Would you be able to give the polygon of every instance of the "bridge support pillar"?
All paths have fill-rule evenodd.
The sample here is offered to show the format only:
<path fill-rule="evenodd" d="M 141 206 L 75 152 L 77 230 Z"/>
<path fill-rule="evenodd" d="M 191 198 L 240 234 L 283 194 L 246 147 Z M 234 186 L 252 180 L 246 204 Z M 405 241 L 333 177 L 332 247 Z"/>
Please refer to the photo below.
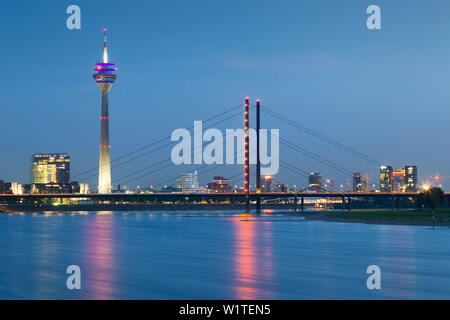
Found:
<path fill-rule="evenodd" d="M 391 198 L 391 209 L 393 213 L 394 211 L 394 202 L 395 200 L 393 196 Z"/>
<path fill-rule="evenodd" d="M 260 154 L 260 101 L 259 98 L 256 102 L 256 123 L 257 121 L 256 130 L 256 135 L 257 153 L 256 174 L 256 192 L 258 195 L 256 201 L 256 213 L 260 215 L 261 209 L 261 198 L 259 194 L 261 191 L 261 185 L 260 187 L 261 179 L 261 175 Z"/>
<path fill-rule="evenodd" d="M 347 197 L 347 210 L 350 211 L 351 211 L 351 197 Z"/>
<path fill-rule="evenodd" d="M 450 196 L 447 196 L 447 208 L 450 208 Z"/>
<path fill-rule="evenodd" d="M 294 211 L 297 212 L 298 211 L 297 206 L 297 200 L 298 202 L 297 197 L 294 197 Z"/>
<path fill-rule="evenodd" d="M 399 213 L 400 207 L 400 197 L 397 197 L 396 200 L 396 207 L 397 213 Z"/>
<path fill-rule="evenodd" d="M 301 197 L 301 211 L 303 214 L 304 210 L 304 197 Z"/>
<path fill-rule="evenodd" d="M 259 214 L 261 213 L 261 198 L 260 194 L 257 194 L 256 197 L 256 213 Z"/>
<path fill-rule="evenodd" d="M 184 202 L 185 206 L 185 210 L 188 210 L 189 208 L 189 197 L 185 197 L 185 201 Z"/>

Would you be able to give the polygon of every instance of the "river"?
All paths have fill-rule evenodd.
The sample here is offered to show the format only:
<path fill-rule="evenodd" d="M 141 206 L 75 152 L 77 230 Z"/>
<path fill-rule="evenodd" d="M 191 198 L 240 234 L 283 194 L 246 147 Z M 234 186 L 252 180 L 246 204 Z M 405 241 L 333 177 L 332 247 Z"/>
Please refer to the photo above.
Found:
<path fill-rule="evenodd" d="M 229 211 L 175 212 L 88 212 L 0 214 L 0 299 L 450 299 L 450 229 L 415 226 L 381 225 L 316 221 L 307 221 L 300 217 L 283 215 L 268 211 L 260 216 L 248 215 Z M 81 290 L 69 290 L 66 285 L 68 265 L 78 265 L 81 271 Z M 381 290 L 369 290 L 365 283 L 369 276 L 365 271 L 370 264 L 381 268 Z"/>

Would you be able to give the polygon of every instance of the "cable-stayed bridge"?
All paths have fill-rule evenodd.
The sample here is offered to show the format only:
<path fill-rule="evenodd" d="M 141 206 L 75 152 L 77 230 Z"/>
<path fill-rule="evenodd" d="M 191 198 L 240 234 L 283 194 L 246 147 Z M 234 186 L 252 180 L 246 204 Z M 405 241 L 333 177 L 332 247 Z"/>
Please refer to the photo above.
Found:
<path fill-rule="evenodd" d="M 307 134 L 322 142 L 338 149 L 379 169 L 381 162 L 349 146 L 304 125 L 266 106 L 262 106 L 258 99 L 256 105 L 250 105 L 248 97 L 244 103 L 232 107 L 203 121 L 208 126 L 202 129 L 206 130 L 236 117 L 242 117 L 244 124 L 243 128 L 245 133 L 244 155 L 245 157 L 244 170 L 240 169 L 241 172 L 229 178 L 231 184 L 242 182 L 244 192 L 222 193 L 185 193 L 181 192 L 167 193 L 131 193 L 117 192 L 108 194 L 100 193 L 76 194 L 35 194 L 13 195 L 0 195 L 0 203 L 23 202 L 28 203 L 45 199 L 65 198 L 120 202 L 135 201 L 149 202 L 162 201 L 220 201 L 225 199 L 229 201 L 244 201 L 249 209 L 251 201 L 256 201 L 258 207 L 261 200 L 275 198 L 292 200 L 296 205 L 299 201 L 303 210 L 303 198 L 341 198 L 350 210 L 352 198 L 389 198 L 398 205 L 400 198 L 415 198 L 418 193 L 412 192 L 393 193 L 389 192 L 339 192 L 323 189 L 319 192 L 275 192 L 263 193 L 259 184 L 261 179 L 259 155 L 259 141 L 260 117 L 261 113 L 280 121 L 285 125 Z M 157 140 L 111 160 L 111 169 L 115 169 L 156 154 L 174 144 L 170 136 Z M 112 181 L 114 185 L 125 185 L 153 177 L 157 172 L 169 171 L 176 166 L 170 157 L 155 162 L 116 178 Z M 317 154 L 300 145 L 291 139 L 279 138 L 279 143 L 285 148 L 307 157 L 345 176 L 353 178 L 353 171 L 323 156 Z M 250 171 L 249 154 L 249 113 L 256 109 L 257 119 L 256 123 L 257 143 L 257 156 L 256 173 Z M 308 179 L 308 172 L 298 166 L 283 160 L 279 160 L 279 167 L 303 179 Z M 98 165 L 73 175 L 72 180 L 88 181 L 99 176 Z M 195 169 L 199 175 L 224 166 L 225 162 L 221 164 L 205 164 Z M 172 184 L 179 176 L 179 174 L 154 184 L 156 188 Z M 256 178 L 256 190 L 252 192 L 250 182 L 251 176 Z M 194 157 L 202 152 L 202 146 L 192 149 L 192 153 Z M 446 194 L 447 198 L 450 202 L 450 195 Z M 186 130 L 194 129 L 193 125 Z M 243 150 L 236 150 L 235 155 L 239 152 Z"/>

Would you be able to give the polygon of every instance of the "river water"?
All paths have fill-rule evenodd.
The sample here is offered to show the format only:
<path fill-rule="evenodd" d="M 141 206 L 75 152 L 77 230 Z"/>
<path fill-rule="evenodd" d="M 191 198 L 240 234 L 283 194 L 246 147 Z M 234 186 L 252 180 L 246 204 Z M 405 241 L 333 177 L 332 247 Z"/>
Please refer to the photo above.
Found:
<path fill-rule="evenodd" d="M 252 299 L 450 299 L 450 229 L 415 226 L 397 226 L 307 221 L 299 217 L 280 215 L 270 211 L 260 216 L 245 215 L 237 212 L 96 212 L 0 214 L 0 299 Z M 369 276 L 366 272 L 368 265 L 378 265 L 381 270 L 381 290 L 369 290 L 365 282 Z M 70 265 L 78 265 L 81 271 L 81 290 L 68 290 L 66 268 Z"/>

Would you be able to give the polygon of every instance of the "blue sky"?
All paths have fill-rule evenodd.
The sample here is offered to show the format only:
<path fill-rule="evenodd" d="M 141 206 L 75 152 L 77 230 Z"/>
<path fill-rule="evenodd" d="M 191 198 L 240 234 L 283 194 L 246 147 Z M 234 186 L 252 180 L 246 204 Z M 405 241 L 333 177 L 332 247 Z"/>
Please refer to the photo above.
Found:
<path fill-rule="evenodd" d="M 194 120 L 203 120 L 241 102 L 245 96 L 261 99 L 264 106 L 295 120 L 395 168 L 416 163 L 422 180 L 437 172 L 450 177 L 450 153 L 447 148 L 450 116 L 450 26 L 448 1 L 348 1 L 244 1 L 3 1 L 0 13 L 1 46 L 0 65 L 1 69 L 0 138 L 1 145 L 0 180 L 28 182 L 30 156 L 37 152 L 68 152 L 72 158 L 72 174 L 95 167 L 98 161 L 100 94 L 92 77 L 92 69 L 102 54 L 103 29 L 107 27 L 110 59 L 118 68 L 118 79 L 110 94 L 112 159 L 168 135 L 175 129 L 191 127 Z M 379 174 L 375 167 L 263 114 L 262 127 L 279 128 L 281 137 L 294 142 L 352 171 Z M 342 184 L 349 177 L 281 146 L 280 158 L 307 171 L 318 171 Z M 113 170 L 113 178 L 122 176 L 170 156 L 170 147 Z M 133 184 L 157 183 L 179 173 L 193 170 L 196 166 L 181 166 L 136 180 Z M 382 30 L 372 32 L 366 28 L 366 8 L 371 4 L 380 5 L 382 12 Z M 72 3 L 81 7 L 81 30 L 67 30 L 66 25 L 66 9 Z M 215 175 L 231 176 L 243 171 L 238 165 L 209 171 L 200 177 L 205 184 Z M 281 169 L 276 179 L 292 184 L 305 185 L 305 179 Z M 217 127 L 222 129 L 242 127 L 242 119 L 235 118 Z M 442 180 L 444 186 L 450 186 L 450 181 Z M 87 182 L 97 184 L 94 177 Z"/>

